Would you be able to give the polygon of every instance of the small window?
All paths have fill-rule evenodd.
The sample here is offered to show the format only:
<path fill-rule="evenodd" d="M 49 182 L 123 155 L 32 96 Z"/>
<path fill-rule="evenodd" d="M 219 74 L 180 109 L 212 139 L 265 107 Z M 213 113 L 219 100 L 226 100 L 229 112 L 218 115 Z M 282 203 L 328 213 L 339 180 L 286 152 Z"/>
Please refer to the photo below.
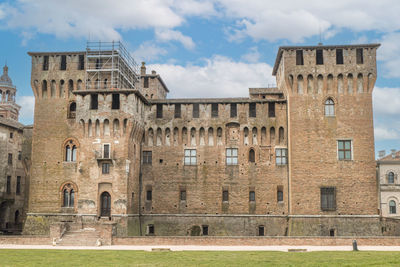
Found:
<path fill-rule="evenodd" d="M 268 105 L 268 117 L 275 117 L 275 104 L 274 102 L 270 102 Z"/>
<path fill-rule="evenodd" d="M 120 109 L 120 94 L 112 94 L 112 109 Z"/>
<path fill-rule="evenodd" d="M 9 153 L 8 156 L 8 164 L 11 165 L 12 165 L 13 161 L 13 157 L 12 153 Z"/>
<path fill-rule="evenodd" d="M 13 132 L 10 132 L 9 134 L 9 138 L 12 139 L 13 139 Z"/>
<path fill-rule="evenodd" d="M 250 149 L 249 152 L 249 162 L 254 163 L 255 161 L 255 154 L 254 149 Z"/>
<path fill-rule="evenodd" d="M 110 159 L 110 144 L 103 144 L 103 158 L 106 159 Z"/>
<path fill-rule="evenodd" d="M 249 200 L 250 202 L 254 202 L 255 200 L 255 191 L 250 191 L 249 194 Z"/>
<path fill-rule="evenodd" d="M 207 236 L 209 231 L 209 229 L 208 225 L 202 225 L 202 234 L 203 236 Z"/>
<path fill-rule="evenodd" d="M 325 115 L 326 117 L 330 117 L 335 116 L 335 106 L 334 101 L 330 98 L 325 101 Z"/>
<path fill-rule="evenodd" d="M 357 48 L 356 51 L 356 62 L 357 64 L 361 64 L 365 63 L 363 61 L 363 48 Z"/>
<path fill-rule="evenodd" d="M 212 104 L 212 112 L 211 116 L 214 118 L 218 117 L 218 104 Z"/>
<path fill-rule="evenodd" d="M 18 151 L 18 160 L 21 161 L 22 159 L 22 152 L 20 151 Z"/>
<path fill-rule="evenodd" d="M 338 156 L 339 160 L 351 160 L 352 158 L 352 149 L 351 140 L 339 140 L 338 143 Z"/>
<path fill-rule="evenodd" d="M 61 58 L 60 70 L 66 70 L 67 65 L 66 56 L 67 55 L 62 55 Z"/>
<path fill-rule="evenodd" d="M 161 104 L 157 104 L 156 107 L 156 118 L 162 118 L 163 116 L 163 105 Z"/>
<path fill-rule="evenodd" d="M 144 77 L 144 88 L 149 88 L 149 77 Z"/>
<path fill-rule="evenodd" d="M 44 56 L 43 59 L 43 71 L 47 71 L 49 68 L 49 56 Z"/>
<path fill-rule="evenodd" d="M 323 50 L 321 49 L 317 49 L 316 52 L 316 63 L 317 65 L 321 65 L 325 64 L 323 62 Z"/>
<path fill-rule="evenodd" d="M 279 148 L 277 148 L 276 151 L 276 165 L 286 165 L 287 163 L 287 149 Z"/>
<path fill-rule="evenodd" d="M 17 176 L 16 192 L 17 195 L 20 195 L 21 191 L 21 176 Z"/>
<path fill-rule="evenodd" d="M 192 113 L 193 118 L 199 118 L 199 104 L 193 104 L 193 115 Z"/>
<path fill-rule="evenodd" d="M 249 106 L 249 117 L 256 117 L 256 103 L 250 103 Z"/>
<path fill-rule="evenodd" d="M 65 161 L 70 162 L 75 162 L 76 160 L 77 150 L 77 146 L 74 142 L 73 140 L 70 140 L 66 143 L 65 148 Z"/>
<path fill-rule="evenodd" d="M 181 190 L 180 193 L 180 201 L 186 201 L 186 190 Z"/>
<path fill-rule="evenodd" d="M 84 63 L 85 65 L 84 55 L 79 55 L 79 59 L 78 70 L 84 70 Z"/>
<path fill-rule="evenodd" d="M 110 163 L 103 163 L 102 166 L 102 174 L 109 174 L 110 172 Z"/>
<path fill-rule="evenodd" d="M 76 117 L 76 104 L 75 102 L 71 102 L 69 106 L 68 113 L 68 118 L 71 119 L 75 119 Z"/>
<path fill-rule="evenodd" d="M 11 192 L 11 176 L 7 176 L 7 181 L 6 190 L 7 194 L 10 194 Z"/>
<path fill-rule="evenodd" d="M 184 154 L 184 165 L 195 165 L 197 164 L 196 149 L 185 149 Z"/>
<path fill-rule="evenodd" d="M 230 117 L 232 118 L 236 118 L 237 116 L 237 104 L 235 103 L 231 103 L 230 106 Z"/>
<path fill-rule="evenodd" d="M 152 162 L 152 151 L 143 151 L 143 164 L 150 164 L 151 166 Z"/>
<path fill-rule="evenodd" d="M 149 224 L 147 227 L 148 236 L 149 235 L 154 235 L 155 231 L 154 225 L 153 224 Z"/>
<path fill-rule="evenodd" d="M 329 235 L 332 237 L 336 236 L 335 235 L 335 229 L 330 229 Z"/>
<path fill-rule="evenodd" d="M 388 177 L 388 182 L 389 184 L 393 184 L 394 182 L 394 173 L 393 172 L 389 172 Z"/>
<path fill-rule="evenodd" d="M 278 188 L 277 193 L 277 200 L 278 202 L 282 202 L 283 200 L 283 192 L 281 188 Z"/>
<path fill-rule="evenodd" d="M 228 202 L 229 200 L 229 191 L 228 190 L 224 190 L 222 193 L 222 201 L 224 202 Z"/>
<path fill-rule="evenodd" d="M 146 200 L 148 201 L 152 201 L 152 190 L 147 190 L 146 193 Z"/>
<path fill-rule="evenodd" d="M 303 50 L 296 50 L 296 65 L 304 65 L 303 54 Z"/>
<path fill-rule="evenodd" d="M 321 188 L 321 210 L 326 211 L 332 210 L 336 210 L 336 203 L 335 188 L 333 187 L 329 187 L 327 188 Z"/>
<path fill-rule="evenodd" d="M 391 214 L 395 214 L 397 213 L 396 208 L 396 202 L 393 200 L 392 199 L 389 203 L 389 213 Z"/>
<path fill-rule="evenodd" d="M 67 208 L 74 207 L 75 192 L 72 185 L 70 184 L 66 184 L 63 188 L 61 192 L 62 192 L 62 206 Z"/>
<path fill-rule="evenodd" d="M 264 228 L 265 230 L 264 226 L 258 226 L 258 236 L 264 236 L 265 235 L 265 231 Z"/>
<path fill-rule="evenodd" d="M 343 64 L 343 49 L 336 49 L 336 64 Z"/>
<path fill-rule="evenodd" d="M 98 94 L 91 94 L 90 105 L 90 109 L 95 110 L 99 109 L 98 108 Z"/>
<path fill-rule="evenodd" d="M 238 163 L 238 149 L 236 148 L 227 148 L 226 151 L 226 164 L 229 165 L 237 165 Z"/>
<path fill-rule="evenodd" d="M 181 118 L 181 104 L 175 104 L 175 107 L 174 118 Z"/>

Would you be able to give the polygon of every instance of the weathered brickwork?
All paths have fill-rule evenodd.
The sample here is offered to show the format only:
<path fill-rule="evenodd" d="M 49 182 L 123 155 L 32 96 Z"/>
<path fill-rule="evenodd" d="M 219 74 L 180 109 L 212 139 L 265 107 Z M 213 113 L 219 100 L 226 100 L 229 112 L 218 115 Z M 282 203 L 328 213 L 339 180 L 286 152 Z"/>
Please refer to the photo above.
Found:
<path fill-rule="evenodd" d="M 25 226 L 25 234 L 49 234 L 51 225 L 60 221 L 91 225 L 114 221 L 113 234 L 117 236 L 138 235 L 186 235 L 245 236 L 264 235 L 276 236 L 289 235 L 382 235 L 378 212 L 378 197 L 375 173 L 371 95 L 376 77 L 375 51 L 379 45 L 355 45 L 351 46 L 280 47 L 274 70 L 277 80 L 278 88 L 250 88 L 249 98 L 183 99 L 167 99 L 168 89 L 158 73 L 147 74 L 144 63 L 131 80 L 115 74 L 124 70 L 119 66 L 115 68 L 105 58 L 119 54 L 113 51 L 99 51 L 105 55 L 98 58 L 90 52 L 32 53 L 32 86 L 35 96 L 35 120 L 33 137 L 31 181 L 28 217 Z M 316 50 L 323 50 L 323 65 L 316 65 Z M 342 51 L 344 63 L 335 63 L 337 49 Z"/>

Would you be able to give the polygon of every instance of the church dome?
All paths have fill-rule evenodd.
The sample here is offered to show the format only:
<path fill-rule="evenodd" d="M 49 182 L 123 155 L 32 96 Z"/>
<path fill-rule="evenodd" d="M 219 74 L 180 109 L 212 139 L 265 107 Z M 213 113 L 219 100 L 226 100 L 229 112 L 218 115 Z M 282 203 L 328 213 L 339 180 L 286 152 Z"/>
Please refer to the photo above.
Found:
<path fill-rule="evenodd" d="M 8 75 L 8 67 L 6 64 L 3 68 L 3 74 L 0 78 L 0 83 L 6 84 L 12 86 L 12 81 L 10 77 Z"/>

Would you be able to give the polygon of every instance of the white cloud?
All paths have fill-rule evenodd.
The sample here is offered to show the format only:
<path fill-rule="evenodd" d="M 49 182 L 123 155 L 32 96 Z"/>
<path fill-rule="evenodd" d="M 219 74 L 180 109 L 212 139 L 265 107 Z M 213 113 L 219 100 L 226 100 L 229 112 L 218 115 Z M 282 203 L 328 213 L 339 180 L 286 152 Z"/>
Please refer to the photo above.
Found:
<path fill-rule="evenodd" d="M 21 106 L 21 108 L 19 118 L 22 123 L 27 124 L 31 124 L 33 123 L 33 119 L 34 109 L 35 100 L 34 96 L 20 96 L 16 98 L 17 100 L 17 104 Z"/>
<path fill-rule="evenodd" d="M 399 134 L 396 130 L 382 127 L 375 127 L 374 131 L 375 139 L 378 141 L 388 140 L 392 140 L 399 139 L 400 135 Z"/>
<path fill-rule="evenodd" d="M 396 115 L 400 114 L 400 88 L 383 88 L 375 87 L 373 93 L 373 97 L 374 113 L 377 115 L 384 115 L 382 116 L 391 115 Z"/>
<path fill-rule="evenodd" d="M 258 62 L 260 58 L 261 55 L 260 54 L 257 47 L 251 47 L 248 52 L 249 53 L 244 54 L 241 58 L 243 60 L 252 63 Z"/>
<path fill-rule="evenodd" d="M 156 45 L 150 42 L 143 42 L 132 54 L 134 59 L 138 62 L 145 61 L 149 61 L 157 59 L 161 56 L 166 54 L 167 50 Z"/>
<path fill-rule="evenodd" d="M 400 77 L 400 45 L 399 47 L 400 39 L 400 33 L 391 33 L 383 36 L 382 41 L 382 47 L 378 51 L 378 60 L 383 61 L 384 75 L 386 77 Z"/>
<path fill-rule="evenodd" d="M 157 40 L 162 42 L 177 41 L 181 43 L 187 49 L 194 49 L 195 45 L 191 37 L 186 36 L 181 33 L 181 32 L 173 30 L 167 29 L 157 29 L 155 32 Z"/>
<path fill-rule="evenodd" d="M 248 96 L 248 87 L 263 87 L 275 83 L 275 79 L 272 75 L 272 67 L 264 63 L 249 63 L 233 61 L 232 59 L 218 55 L 209 59 L 205 59 L 205 64 L 201 66 L 193 65 L 188 65 L 184 66 L 172 64 L 161 64 L 149 65 L 147 69 L 154 69 L 159 73 L 169 88 L 171 98 L 194 97 L 244 97 Z"/>

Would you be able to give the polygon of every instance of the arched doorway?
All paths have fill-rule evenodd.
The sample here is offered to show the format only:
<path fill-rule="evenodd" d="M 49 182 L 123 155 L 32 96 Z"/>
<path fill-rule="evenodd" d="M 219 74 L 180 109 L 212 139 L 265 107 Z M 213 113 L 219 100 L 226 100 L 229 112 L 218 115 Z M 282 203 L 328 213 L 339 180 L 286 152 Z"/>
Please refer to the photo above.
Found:
<path fill-rule="evenodd" d="M 107 192 L 103 192 L 101 195 L 101 216 L 110 217 L 111 211 L 111 197 L 109 193 Z"/>

